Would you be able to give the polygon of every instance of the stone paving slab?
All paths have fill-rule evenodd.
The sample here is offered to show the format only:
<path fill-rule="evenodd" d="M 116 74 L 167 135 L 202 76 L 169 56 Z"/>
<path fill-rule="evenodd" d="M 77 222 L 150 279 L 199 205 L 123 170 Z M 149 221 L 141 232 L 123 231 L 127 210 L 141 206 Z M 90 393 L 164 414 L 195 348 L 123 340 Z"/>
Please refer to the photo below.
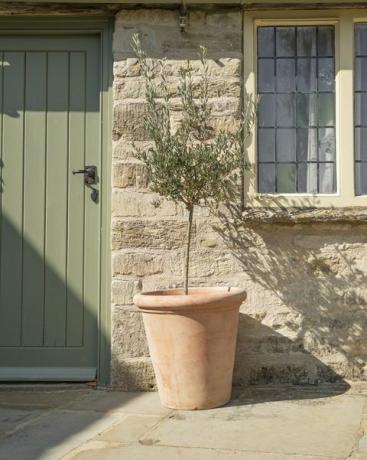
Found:
<path fill-rule="evenodd" d="M 169 413 L 170 409 L 164 408 L 160 403 L 159 397 L 157 392 L 130 392 L 108 391 L 92 391 L 79 400 L 72 403 L 73 410 L 88 410 L 92 409 L 99 412 L 114 411 L 118 411 L 133 414 L 158 415 L 163 415 Z"/>
<path fill-rule="evenodd" d="M 150 446 L 119 446 L 111 447 L 92 445 L 90 449 L 83 450 L 70 457 L 66 458 L 62 460 L 330 460 L 330 457 L 321 457 L 299 456 L 268 453 L 244 452 L 210 449 L 174 447 Z"/>
<path fill-rule="evenodd" d="M 295 401 L 278 401 L 232 407 L 219 410 L 200 412 L 176 412 L 162 422 L 153 430 L 146 434 L 142 441 L 158 445 L 200 448 L 234 449 L 242 451 L 265 452 L 293 455 L 307 455 L 346 458 L 352 451 L 360 425 L 365 398 L 358 396 L 337 396 L 332 398 Z"/>
<path fill-rule="evenodd" d="M 127 415 L 122 421 L 98 436 L 98 440 L 106 441 L 113 443 L 126 444 L 134 442 L 138 442 L 141 437 L 149 430 L 156 426 L 161 421 L 161 417 L 157 416 L 143 415 Z"/>
<path fill-rule="evenodd" d="M 7 433 L 12 432 L 20 426 L 30 422 L 31 420 L 40 415 L 41 411 L 18 409 L 4 408 L 0 407 L 0 439 Z"/>
<path fill-rule="evenodd" d="M 34 423 L 27 424 L 24 428 L 0 440 L 0 460 L 55 460 L 61 458 L 73 449 L 97 435 L 108 428 L 120 419 L 112 414 L 105 414 L 102 418 L 99 413 L 92 411 L 75 411 L 55 410 L 47 412 L 35 419 Z"/>
<path fill-rule="evenodd" d="M 213 410 L 192 412 L 174 411 L 161 407 L 157 393 L 127 393 L 76 387 L 54 389 L 29 387 L 5 390 L 0 385 L 0 460 L 213 460 L 367 460 L 367 383 L 356 386 L 321 385 L 313 387 L 275 386 L 251 387 L 234 392 L 234 399 L 227 406 Z"/>
<path fill-rule="evenodd" d="M 51 385 L 48 390 L 46 385 L 40 386 L 37 385 L 33 387 L 21 385 L 18 387 L 14 385 L 0 385 L 0 406 L 3 407 L 7 406 L 11 407 L 15 406 L 19 406 L 30 409 L 35 408 L 51 408 L 62 407 L 78 400 L 84 396 L 90 394 L 92 390 L 83 385 L 84 386 L 72 386 L 68 389 L 66 385 L 55 386 Z"/>

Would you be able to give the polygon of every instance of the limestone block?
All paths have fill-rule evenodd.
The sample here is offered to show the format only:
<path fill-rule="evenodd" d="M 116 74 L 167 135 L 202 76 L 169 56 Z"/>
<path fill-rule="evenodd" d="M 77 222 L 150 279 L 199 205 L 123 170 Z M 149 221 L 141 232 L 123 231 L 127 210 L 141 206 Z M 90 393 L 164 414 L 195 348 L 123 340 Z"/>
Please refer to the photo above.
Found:
<path fill-rule="evenodd" d="M 145 81 L 143 77 L 131 78 L 115 78 L 114 83 L 114 96 L 115 100 L 132 99 L 141 99 L 145 98 Z M 241 91 L 241 83 L 239 78 L 210 78 L 208 84 L 208 96 L 212 98 L 239 98 Z M 167 81 L 168 95 L 171 97 L 177 97 L 178 93 L 179 79 L 176 77 L 168 77 Z M 157 77 L 156 82 L 158 97 L 162 97 L 163 93 L 160 89 L 160 81 Z M 193 77 L 194 91 L 198 89 L 200 77 Z M 199 95 L 198 90 L 195 95 Z"/>
<path fill-rule="evenodd" d="M 117 354 L 113 354 L 111 362 L 111 386 L 125 391 L 150 391 L 156 388 L 154 372 L 150 358 L 143 357 L 137 358 L 122 358 Z"/>
<path fill-rule="evenodd" d="M 113 189 L 112 192 L 112 215 L 115 217 L 133 217 L 135 216 L 144 218 L 149 217 L 166 217 L 179 215 L 182 216 L 184 211 L 180 206 L 170 201 L 163 199 L 159 200 L 161 204 L 157 207 L 155 204 L 159 198 L 158 195 L 150 193 L 143 193 L 129 190 Z"/>
<path fill-rule="evenodd" d="M 112 243 L 113 249 L 135 247 L 170 249 L 182 247 L 186 238 L 186 222 L 171 220 L 136 220 L 130 221 L 128 220 L 114 219 L 112 226 Z M 195 236 L 195 227 L 193 231 Z"/>
<path fill-rule="evenodd" d="M 113 254 L 112 264 L 113 266 L 113 275 L 128 275 L 143 276 L 163 273 L 164 269 L 165 259 L 164 255 L 156 254 L 153 252 L 132 252 L 118 251 Z"/>
<path fill-rule="evenodd" d="M 223 27 L 219 27 L 215 24 L 216 18 L 208 19 L 211 13 L 199 12 L 191 15 L 190 22 L 184 35 L 180 31 L 178 25 L 178 16 L 177 12 L 168 11 L 166 15 L 162 10 L 156 15 L 162 19 L 153 22 L 145 20 L 146 12 L 137 11 L 130 17 L 123 12 L 117 17 L 115 29 L 113 49 L 115 53 L 125 53 L 127 57 L 133 57 L 130 43 L 134 33 L 140 33 L 143 47 L 149 55 L 157 57 L 172 57 L 185 56 L 185 58 L 197 59 L 197 50 L 201 44 L 207 47 L 209 57 L 230 57 L 239 56 L 241 49 L 241 13 L 229 14 L 223 22 Z M 132 17 L 136 17 L 136 22 L 132 22 Z M 223 19 L 227 13 L 222 13 Z M 151 15 L 155 17 L 154 10 Z"/>
<path fill-rule="evenodd" d="M 141 314 L 139 311 L 131 311 L 127 310 L 122 307 L 114 306 L 112 313 L 112 354 L 120 359 L 149 356 L 149 352 L 144 330 L 144 327 Z"/>
<path fill-rule="evenodd" d="M 148 184 L 148 176 L 146 166 L 143 164 L 135 162 L 136 163 L 113 163 L 113 173 L 112 186 L 122 188 L 130 187 L 134 187 L 139 189 L 143 189 L 147 188 Z"/>
<path fill-rule="evenodd" d="M 140 100 L 128 102 L 119 102 L 114 105 L 113 130 L 113 139 L 116 140 L 123 136 L 126 140 L 134 140 L 134 139 L 142 141 L 149 139 L 144 127 L 145 107 L 145 102 Z"/>
<path fill-rule="evenodd" d="M 136 152 L 135 148 L 148 150 L 149 148 L 153 146 L 153 142 L 149 141 L 143 141 L 137 140 L 129 141 L 124 138 L 121 138 L 113 143 L 113 158 L 115 162 L 124 161 L 133 163 L 137 161 L 135 156 L 135 152 Z"/>
<path fill-rule="evenodd" d="M 233 275 L 236 271 L 241 270 L 230 251 L 217 250 L 193 249 L 190 255 L 190 261 L 189 274 L 191 278 L 209 277 L 213 276 L 220 277 L 228 274 Z M 166 264 L 167 270 L 175 276 L 183 276 L 184 264 L 184 251 L 182 250 L 173 254 L 171 253 L 170 261 Z"/>
<path fill-rule="evenodd" d="M 111 301 L 116 304 L 123 305 L 129 305 L 133 303 L 133 297 L 136 293 L 141 291 L 142 285 L 141 280 L 130 280 L 112 279 L 112 292 Z"/>

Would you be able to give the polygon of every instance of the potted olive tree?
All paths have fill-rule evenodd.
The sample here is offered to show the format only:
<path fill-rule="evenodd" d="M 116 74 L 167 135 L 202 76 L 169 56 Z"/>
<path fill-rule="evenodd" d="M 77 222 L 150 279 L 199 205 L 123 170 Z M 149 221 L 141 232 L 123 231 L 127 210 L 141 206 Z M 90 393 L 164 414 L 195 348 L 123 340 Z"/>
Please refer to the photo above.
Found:
<path fill-rule="evenodd" d="M 200 47 L 201 73 L 198 80 L 193 75 L 193 64 L 189 61 L 179 69 L 178 93 L 183 117 L 176 126 L 172 126 L 172 102 L 165 60 L 153 61 L 148 59 L 141 46 L 139 38 L 136 34 L 131 44 L 138 58 L 145 83 L 145 94 L 147 109 L 145 127 L 154 145 L 146 150 L 136 149 L 136 157 L 146 165 L 150 181 L 150 189 L 165 198 L 183 204 L 187 211 L 187 236 L 183 283 L 183 289 L 170 289 L 137 294 L 134 299 L 135 305 L 142 311 L 145 328 L 161 401 L 167 407 L 186 410 L 211 408 L 225 404 L 230 398 L 239 312 L 239 308 L 247 295 L 242 288 L 227 287 L 189 288 L 189 271 L 190 249 L 194 211 L 197 206 L 207 206 L 213 210 L 221 204 L 234 184 L 240 184 L 239 178 L 246 165 L 243 148 L 245 140 L 250 134 L 255 117 L 256 102 L 250 98 L 246 100 L 242 115 L 233 129 L 217 131 L 213 126 L 212 110 L 209 98 L 209 85 L 208 64 L 205 48 Z"/>

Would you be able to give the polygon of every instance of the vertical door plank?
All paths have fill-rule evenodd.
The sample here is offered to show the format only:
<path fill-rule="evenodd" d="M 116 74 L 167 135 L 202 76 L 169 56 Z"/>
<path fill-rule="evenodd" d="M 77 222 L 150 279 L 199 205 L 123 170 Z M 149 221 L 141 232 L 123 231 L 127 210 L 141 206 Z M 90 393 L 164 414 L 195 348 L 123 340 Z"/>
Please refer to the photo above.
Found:
<path fill-rule="evenodd" d="M 48 52 L 48 59 L 47 120 L 47 151 L 46 184 L 46 231 L 45 254 L 45 318 L 44 343 L 48 346 L 65 346 L 66 312 L 66 275 L 67 253 L 66 249 L 67 233 L 68 155 L 68 101 L 69 97 L 68 84 L 68 52 Z"/>
<path fill-rule="evenodd" d="M 84 262 L 85 266 L 84 282 L 85 288 L 84 296 L 85 300 L 85 311 L 84 315 L 85 331 L 85 345 L 91 354 L 93 351 L 93 343 L 98 343 L 97 330 L 94 325 L 98 323 L 99 290 L 100 262 L 99 256 L 100 252 L 100 196 L 98 203 L 94 203 L 90 197 L 90 192 L 86 189 L 85 204 L 85 258 Z M 98 47 L 94 48 L 90 48 L 87 57 L 87 79 L 86 122 L 86 163 L 90 165 L 96 165 L 99 178 L 101 178 L 101 164 L 100 160 L 101 142 L 100 95 L 99 91 L 100 87 L 100 74 L 92 70 L 99 67 L 99 56 Z M 100 191 L 101 189 L 101 182 L 95 187 Z"/>
<path fill-rule="evenodd" d="M 45 201 L 45 161 L 46 83 L 46 52 L 28 52 L 26 56 L 25 99 L 25 135 L 24 158 L 24 197 L 23 268 L 22 345 L 27 346 L 43 346 L 43 314 L 44 292 L 44 223 Z"/>
<path fill-rule="evenodd" d="M 3 189 L 2 198 L 1 243 L 0 325 L 0 345 L 13 346 L 20 344 L 21 325 L 22 277 L 22 225 L 23 215 L 22 208 L 23 186 L 23 123 L 24 101 L 24 62 L 25 54 L 21 52 L 5 52 L 3 58 L 3 109 L 2 182 Z"/>
<path fill-rule="evenodd" d="M 70 57 L 70 101 L 69 124 L 69 159 L 68 222 L 68 236 L 67 281 L 68 290 L 67 295 L 67 346 L 83 346 L 83 310 L 84 300 L 83 296 L 84 246 L 84 198 L 85 188 L 83 175 L 72 175 L 72 169 L 83 169 L 85 165 L 85 95 L 86 87 L 85 56 L 85 52 L 71 52 Z"/>

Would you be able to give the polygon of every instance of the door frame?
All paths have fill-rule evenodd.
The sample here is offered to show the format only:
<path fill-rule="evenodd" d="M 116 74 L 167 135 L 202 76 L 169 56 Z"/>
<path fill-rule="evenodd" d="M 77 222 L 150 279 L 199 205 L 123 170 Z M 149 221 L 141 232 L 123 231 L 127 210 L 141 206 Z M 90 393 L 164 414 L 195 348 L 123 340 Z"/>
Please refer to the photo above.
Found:
<path fill-rule="evenodd" d="M 110 381 L 111 341 L 111 222 L 111 183 L 112 149 L 112 81 L 113 75 L 112 42 L 114 21 L 113 17 L 100 17 L 96 18 L 86 17 L 35 17 L 24 16 L 20 17 L 0 17 L 0 35 L 59 34 L 94 34 L 99 35 L 101 56 L 100 64 L 101 88 L 100 98 L 101 104 L 101 161 L 100 184 L 101 193 L 100 210 L 100 275 L 99 283 L 100 290 L 98 321 L 97 368 L 97 383 L 106 386 Z"/>

